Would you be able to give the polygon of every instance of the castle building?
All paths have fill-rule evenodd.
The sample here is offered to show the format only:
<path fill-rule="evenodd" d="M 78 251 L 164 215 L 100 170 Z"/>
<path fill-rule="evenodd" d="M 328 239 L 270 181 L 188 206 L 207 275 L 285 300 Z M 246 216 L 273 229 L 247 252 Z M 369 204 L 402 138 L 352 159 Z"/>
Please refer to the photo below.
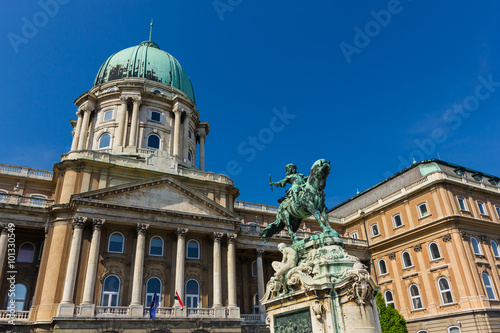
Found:
<path fill-rule="evenodd" d="M 7 331 L 13 324 L 19 332 L 45 331 L 50 332 L 266 332 L 265 311 L 259 301 L 263 297 L 265 283 L 274 273 L 270 262 L 282 259 L 276 244 L 291 241 L 286 230 L 266 244 L 260 238 L 260 228 L 275 220 L 276 207 L 234 201 L 240 193 L 229 177 L 205 171 L 205 144 L 210 124 L 200 118 L 191 81 L 176 59 L 150 40 L 112 54 L 99 69 L 93 87 L 75 100 L 77 120 L 72 120 L 73 136 L 71 148 L 50 171 L 0 164 L 0 281 L 0 322 Z M 365 241 L 346 239 L 348 245 L 368 258 Z M 319 230 L 309 219 L 299 236 L 305 237 Z M 156 303 L 152 311 L 156 319 L 150 319 L 150 306 Z"/>
<path fill-rule="evenodd" d="M 101 66 L 91 89 L 75 99 L 77 119 L 71 121 L 73 136 L 71 148 L 50 171 L 0 164 L 0 323 L 4 331 L 35 332 L 241 332 L 248 333 L 267 332 L 265 310 L 259 301 L 263 297 L 265 284 L 273 275 L 272 261 L 281 260 L 278 243 L 292 243 L 285 230 L 265 244 L 260 238 L 262 229 L 275 220 L 278 207 L 235 200 L 240 193 L 229 177 L 205 171 L 205 144 L 210 124 L 200 118 L 191 81 L 177 60 L 149 40 L 113 54 Z M 346 249 L 369 267 L 388 304 L 399 310 L 408 321 L 410 332 L 500 332 L 499 317 L 500 213 L 499 178 L 438 160 L 420 161 L 328 211 L 331 225 L 342 235 Z M 314 219 L 305 219 L 298 236 L 305 239 L 321 230 Z"/>
<path fill-rule="evenodd" d="M 500 265 L 500 200 L 499 177 L 438 160 L 427 160 L 418 162 L 376 185 L 331 209 L 328 215 L 335 219 L 340 219 L 345 236 L 367 240 L 371 259 L 372 276 L 378 285 L 387 305 L 394 307 L 407 319 L 409 332 L 417 333 L 447 332 L 451 333 L 468 332 L 500 332 L 500 278 L 498 269 Z"/>

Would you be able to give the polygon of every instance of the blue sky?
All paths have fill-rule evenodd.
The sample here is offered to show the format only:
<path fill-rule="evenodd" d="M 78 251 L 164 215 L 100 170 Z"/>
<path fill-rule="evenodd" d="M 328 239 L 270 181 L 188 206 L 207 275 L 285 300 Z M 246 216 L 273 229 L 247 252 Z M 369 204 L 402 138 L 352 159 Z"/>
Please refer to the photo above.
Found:
<path fill-rule="evenodd" d="M 0 163 L 50 169 L 71 146 L 71 119 L 76 118 L 73 100 L 91 88 L 99 67 L 113 53 L 148 39 L 150 18 L 154 18 L 153 40 L 180 61 L 193 82 L 201 121 L 210 121 L 210 133 L 207 138 L 207 170 L 231 175 L 240 191 L 240 200 L 272 204 L 285 190 L 275 189 L 272 193 L 268 185 L 269 173 L 275 181 L 283 178 L 286 163 L 297 163 L 300 172 L 306 173 L 317 158 L 331 159 L 332 169 L 326 190 L 328 208 L 343 201 L 407 166 L 414 159 L 437 158 L 499 176 L 500 148 L 497 129 L 500 100 L 500 71 L 498 64 L 500 45 L 500 3 L 493 1 L 324 1 L 191 0 L 149 1 L 112 1 L 43 0 L 5 3 L 0 14 L 0 61 L 3 66 L 0 94 L 1 102 Z"/>

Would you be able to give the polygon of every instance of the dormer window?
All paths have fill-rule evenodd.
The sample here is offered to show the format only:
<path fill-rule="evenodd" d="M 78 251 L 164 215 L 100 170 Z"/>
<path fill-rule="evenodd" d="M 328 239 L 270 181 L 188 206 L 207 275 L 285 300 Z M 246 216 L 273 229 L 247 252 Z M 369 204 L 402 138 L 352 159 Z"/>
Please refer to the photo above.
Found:
<path fill-rule="evenodd" d="M 457 169 L 453 171 L 458 175 L 458 176 L 463 177 L 465 178 L 466 176 L 465 171 L 462 169 Z"/>
<path fill-rule="evenodd" d="M 479 182 L 482 182 L 483 180 L 483 179 L 482 175 L 477 173 L 478 174 L 474 174 L 472 175 L 473 179 Z"/>
<path fill-rule="evenodd" d="M 107 92 L 113 92 L 117 91 L 117 88 L 115 87 L 110 88 Z"/>
<path fill-rule="evenodd" d="M 498 178 L 491 178 L 493 179 L 489 179 L 490 184 L 494 186 L 498 186 L 497 187 L 500 185 L 500 182 Z"/>
<path fill-rule="evenodd" d="M 161 114 L 160 112 L 152 111 L 151 114 L 151 120 L 153 121 L 160 122 L 161 120 Z"/>

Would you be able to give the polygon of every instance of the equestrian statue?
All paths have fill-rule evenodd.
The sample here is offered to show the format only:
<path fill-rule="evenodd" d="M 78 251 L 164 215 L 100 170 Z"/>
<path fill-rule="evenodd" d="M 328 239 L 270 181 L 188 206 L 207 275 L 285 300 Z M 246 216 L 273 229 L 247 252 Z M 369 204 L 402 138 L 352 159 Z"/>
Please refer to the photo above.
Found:
<path fill-rule="evenodd" d="M 295 244 L 298 240 L 296 234 L 303 219 L 313 215 L 318 222 L 324 232 L 326 232 L 338 238 L 339 234 L 330 226 L 326 212 L 325 199 L 325 195 L 324 190 L 326 186 L 326 180 L 331 168 L 330 163 L 324 159 L 320 159 L 315 162 L 311 168 L 309 175 L 306 177 L 302 174 L 297 172 L 297 168 L 294 164 L 289 164 L 284 168 L 287 173 L 285 178 L 277 183 L 270 180 L 270 187 L 274 186 L 284 188 L 288 182 L 292 186 L 287 190 L 284 197 L 278 200 L 280 204 L 276 218 L 274 222 L 270 224 L 263 230 L 261 238 L 267 241 L 274 235 L 283 230 L 286 226 L 289 234 Z"/>

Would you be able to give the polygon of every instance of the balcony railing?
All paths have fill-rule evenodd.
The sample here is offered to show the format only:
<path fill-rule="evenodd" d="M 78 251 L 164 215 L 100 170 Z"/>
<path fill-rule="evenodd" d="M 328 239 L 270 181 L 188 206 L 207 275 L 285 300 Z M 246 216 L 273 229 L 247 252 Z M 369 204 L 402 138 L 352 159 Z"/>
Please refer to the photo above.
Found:
<path fill-rule="evenodd" d="M 54 204 L 54 200 L 49 199 L 37 198 L 29 197 L 16 194 L 10 194 L 0 193 L 0 203 L 6 203 L 14 205 L 28 206 L 33 207 L 38 207 L 45 208 L 50 206 Z"/>
<path fill-rule="evenodd" d="M 16 166 L 5 164 L 0 164 L 0 174 L 14 175 L 19 176 L 24 176 L 24 177 L 40 179 L 51 180 L 53 175 L 53 172 L 45 170 Z"/>
<path fill-rule="evenodd" d="M 96 306 L 96 317 L 128 317 L 129 315 L 129 307 L 127 306 Z"/>
<path fill-rule="evenodd" d="M 11 321 L 13 318 L 15 323 L 16 322 L 28 321 L 29 315 L 29 311 L 16 311 L 12 314 L 9 310 L 0 310 L 0 322 L 4 322 Z"/>
<path fill-rule="evenodd" d="M 241 314 L 241 318 L 245 321 L 243 322 L 261 323 L 264 323 L 265 321 L 265 315 L 261 314 Z"/>
<path fill-rule="evenodd" d="M 175 313 L 174 308 L 168 307 L 160 307 L 156 308 L 156 317 L 159 318 L 165 318 L 174 317 L 175 315 Z M 150 308 L 145 308 L 144 311 L 144 315 L 145 317 L 149 317 L 150 313 L 149 315 Z"/>
<path fill-rule="evenodd" d="M 186 312 L 187 317 L 195 317 L 199 318 L 204 317 L 213 317 L 215 314 L 215 312 L 213 308 L 188 308 L 187 307 Z"/>

